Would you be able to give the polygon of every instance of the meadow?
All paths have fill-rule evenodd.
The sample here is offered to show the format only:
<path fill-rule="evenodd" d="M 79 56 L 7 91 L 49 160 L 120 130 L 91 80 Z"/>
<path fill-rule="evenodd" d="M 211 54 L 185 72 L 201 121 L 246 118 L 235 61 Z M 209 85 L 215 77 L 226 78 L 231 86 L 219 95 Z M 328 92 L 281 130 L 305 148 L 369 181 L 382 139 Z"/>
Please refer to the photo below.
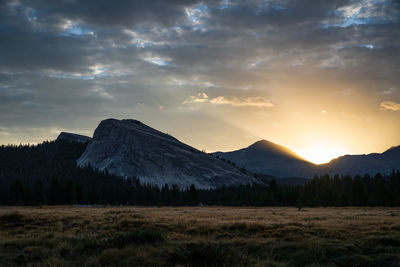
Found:
<path fill-rule="evenodd" d="M 0 266 L 311 266 L 400 266 L 400 208 L 375 207 L 363 208 L 350 207 L 342 208 L 304 208 L 300 211 L 293 207 L 267 207 L 263 208 L 239 207 L 86 207 L 60 206 L 25 207 L 1 206 L 0 211 Z"/>

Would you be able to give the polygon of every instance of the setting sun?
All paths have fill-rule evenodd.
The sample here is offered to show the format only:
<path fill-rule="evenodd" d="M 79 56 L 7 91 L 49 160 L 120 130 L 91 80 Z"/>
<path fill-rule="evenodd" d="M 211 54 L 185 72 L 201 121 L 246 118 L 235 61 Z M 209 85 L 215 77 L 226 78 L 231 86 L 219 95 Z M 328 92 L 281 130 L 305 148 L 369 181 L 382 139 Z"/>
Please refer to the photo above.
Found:
<path fill-rule="evenodd" d="M 311 162 L 316 164 L 320 164 L 327 163 L 333 159 L 343 155 L 346 154 L 346 150 L 342 147 L 330 146 L 321 145 L 321 146 L 316 145 L 307 149 L 294 151 L 305 159 Z"/>

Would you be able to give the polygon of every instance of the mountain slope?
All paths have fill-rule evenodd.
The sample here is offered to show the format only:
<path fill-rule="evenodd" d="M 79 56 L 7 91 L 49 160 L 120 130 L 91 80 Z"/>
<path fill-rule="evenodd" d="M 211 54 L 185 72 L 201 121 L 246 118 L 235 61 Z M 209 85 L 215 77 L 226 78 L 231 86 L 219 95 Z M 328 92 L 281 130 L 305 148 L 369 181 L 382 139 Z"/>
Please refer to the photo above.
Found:
<path fill-rule="evenodd" d="M 102 121 L 94 132 L 93 139 L 77 162 L 82 167 L 89 164 L 94 168 L 102 170 L 106 169 L 111 173 L 124 177 L 137 176 L 141 182 L 161 186 L 165 184 L 175 184 L 182 188 L 187 187 L 193 184 L 198 188 L 213 188 L 226 185 L 235 185 L 253 183 L 257 180 L 240 172 L 232 166 L 210 155 L 201 152 L 179 141 L 173 137 L 156 130 L 136 120 L 124 120 L 108 119 Z"/>
<path fill-rule="evenodd" d="M 379 172 L 379 173 L 384 174 L 388 174 L 395 170 L 400 168 L 400 146 L 396 146 L 398 147 L 393 147 L 382 153 L 375 153 L 364 155 L 345 155 L 333 160 L 328 163 L 324 164 L 318 166 L 318 173 L 338 174 L 347 175 L 363 175 L 367 173 L 372 176 Z"/>
<path fill-rule="evenodd" d="M 227 159 L 235 163 L 239 166 L 256 173 L 273 175 L 279 177 L 306 177 L 314 175 L 314 169 L 316 165 L 305 160 L 287 148 L 262 139 L 246 148 L 230 152 L 215 152 L 214 154 Z"/>

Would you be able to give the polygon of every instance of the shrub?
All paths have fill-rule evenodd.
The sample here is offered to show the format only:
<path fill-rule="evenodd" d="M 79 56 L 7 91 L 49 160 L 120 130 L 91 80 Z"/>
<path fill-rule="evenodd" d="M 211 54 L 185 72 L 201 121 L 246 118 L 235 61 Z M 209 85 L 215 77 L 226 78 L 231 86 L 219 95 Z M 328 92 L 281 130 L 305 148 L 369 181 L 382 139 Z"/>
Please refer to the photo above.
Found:
<path fill-rule="evenodd" d="M 17 212 L 13 212 L 11 213 L 7 213 L 1 216 L 0 217 L 0 224 L 11 226 L 18 226 L 23 225 L 24 220 L 24 216 L 21 214 Z"/>
<path fill-rule="evenodd" d="M 301 202 L 300 198 L 298 198 L 296 203 L 296 207 L 300 212 L 303 206 L 302 202 Z"/>
<path fill-rule="evenodd" d="M 243 266 L 247 265 L 247 259 L 241 256 L 241 254 L 234 248 L 226 244 L 214 243 L 188 243 L 185 248 L 186 265 L 189 266 Z"/>
<path fill-rule="evenodd" d="M 162 242 L 164 239 L 162 234 L 160 230 L 154 229 L 143 229 L 141 230 L 135 231 L 131 231 L 120 233 L 113 237 L 109 239 L 108 238 L 107 245 L 110 247 L 115 247 L 122 248 L 132 244 L 153 244 L 157 242 Z"/>

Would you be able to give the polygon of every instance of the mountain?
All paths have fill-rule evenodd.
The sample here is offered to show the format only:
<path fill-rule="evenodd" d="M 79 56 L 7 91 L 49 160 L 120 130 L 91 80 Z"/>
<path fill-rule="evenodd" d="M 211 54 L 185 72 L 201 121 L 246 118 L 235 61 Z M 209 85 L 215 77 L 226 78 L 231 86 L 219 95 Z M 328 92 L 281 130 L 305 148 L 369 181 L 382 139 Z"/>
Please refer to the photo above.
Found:
<path fill-rule="evenodd" d="M 390 174 L 394 170 L 400 169 L 400 146 L 396 146 L 398 147 L 393 147 L 382 153 L 375 153 L 364 155 L 346 155 L 332 160 L 328 163 L 317 166 L 318 173 L 322 173 L 348 175 L 363 175 L 367 173 L 372 176 L 378 173 L 385 174 Z"/>
<path fill-rule="evenodd" d="M 258 174 L 274 176 L 280 178 L 290 178 L 290 183 L 301 183 L 305 181 L 298 178 L 311 178 L 316 174 L 322 175 L 327 174 L 333 175 L 337 174 L 342 175 L 363 175 L 367 173 L 372 176 L 378 173 L 385 174 L 390 174 L 392 171 L 400 168 L 400 146 L 393 147 L 382 153 L 375 153 L 364 155 L 346 155 L 332 160 L 328 163 L 319 165 L 314 164 L 305 160 L 287 148 L 265 140 L 261 140 L 245 148 L 230 152 L 215 152 L 214 154 L 221 158 L 224 158 L 235 163 L 240 167 L 243 167 L 250 171 Z"/>
<path fill-rule="evenodd" d="M 275 144 L 266 140 L 261 140 L 245 148 L 230 152 L 217 152 L 212 153 L 220 158 L 224 158 L 235 163 L 240 167 L 243 167 L 252 172 L 260 174 L 266 174 L 278 177 L 306 177 L 314 175 L 314 169 L 316 165 L 307 161 L 292 151 L 283 146 Z"/>
<path fill-rule="evenodd" d="M 100 170 L 107 169 L 110 173 L 125 177 L 136 176 L 141 182 L 162 186 L 166 184 L 175 184 L 182 188 L 188 187 L 193 184 L 198 188 L 213 188 L 223 186 L 246 184 L 258 182 L 256 179 L 240 172 L 237 168 L 212 156 L 183 143 L 171 136 L 154 129 L 136 120 L 126 120 L 106 119 L 101 122 L 94 132 L 93 138 L 77 162 L 82 167 L 89 165 Z"/>
<path fill-rule="evenodd" d="M 57 138 L 56 141 L 64 140 L 65 141 L 73 142 L 84 143 L 88 142 L 92 140 L 92 138 L 85 136 L 77 134 L 65 132 L 61 132 Z"/>

